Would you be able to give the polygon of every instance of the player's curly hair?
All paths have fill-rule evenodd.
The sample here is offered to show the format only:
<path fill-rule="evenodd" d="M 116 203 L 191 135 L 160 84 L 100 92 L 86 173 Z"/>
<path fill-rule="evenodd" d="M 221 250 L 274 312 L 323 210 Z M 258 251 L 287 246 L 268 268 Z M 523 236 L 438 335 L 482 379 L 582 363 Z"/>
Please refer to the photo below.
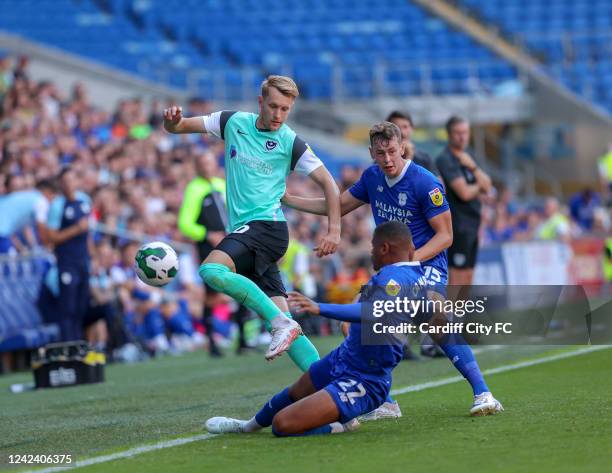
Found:
<path fill-rule="evenodd" d="M 275 75 L 269 75 L 263 82 L 261 86 L 261 95 L 267 98 L 269 91 L 270 86 L 275 88 L 284 95 L 296 99 L 299 95 L 299 91 L 297 86 L 294 80 L 289 77 L 285 76 Z"/>
<path fill-rule="evenodd" d="M 369 132 L 370 141 L 370 145 L 372 145 L 377 141 L 388 141 L 394 138 L 397 138 L 398 143 L 402 144 L 402 137 L 401 132 L 398 126 L 393 123 L 386 121 L 373 125 Z"/>

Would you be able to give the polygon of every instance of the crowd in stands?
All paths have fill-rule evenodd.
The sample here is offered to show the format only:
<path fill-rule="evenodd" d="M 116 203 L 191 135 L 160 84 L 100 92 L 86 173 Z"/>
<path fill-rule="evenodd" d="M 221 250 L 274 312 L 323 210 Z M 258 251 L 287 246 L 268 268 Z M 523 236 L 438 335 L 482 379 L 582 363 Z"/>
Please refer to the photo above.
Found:
<path fill-rule="evenodd" d="M 202 135 L 170 135 L 162 129 L 162 103 L 146 104 L 137 98 L 123 100 L 112 113 L 93 107 L 83 86 L 77 83 L 69 96 L 63 96 L 52 82 L 33 82 L 28 73 L 28 59 L 0 58 L 0 196 L 34 187 L 40 180 L 54 177 L 68 164 L 77 172 L 80 189 L 91 197 L 91 306 L 104 311 L 103 323 L 95 324 L 87 333 L 89 341 L 119 348 L 139 343 L 150 351 L 168 351 L 195 348 L 205 343 L 198 317 L 202 312 L 202 290 L 194 252 L 181 251 L 181 268 L 178 279 L 169 290 L 160 291 L 140 283 L 133 272 L 133 258 L 144 234 L 148 240 L 161 240 L 190 245 L 177 228 L 177 218 L 185 187 L 195 174 L 193 156 L 206 151 L 214 153 L 223 164 L 224 150 L 222 141 Z M 481 242 L 486 245 L 539 238 L 566 238 L 605 229 L 608 224 L 596 192 L 588 190 L 572 197 L 567 213 L 556 199 L 550 198 L 537 205 L 520 203 L 508 188 L 489 199 L 484 207 Z M 369 207 L 364 206 L 343 218 L 342 243 L 338 253 L 321 260 L 309 255 L 304 274 L 287 274 L 287 279 L 309 295 L 334 302 L 349 302 L 369 275 L 370 240 L 373 228 Z M 326 230 L 326 219 L 286 209 L 292 239 L 311 249 Z M 306 178 L 291 176 L 288 182 L 288 192 L 298 195 L 315 195 L 318 188 Z M 12 237 L 15 253 L 27 253 L 35 245 L 36 235 L 30 230 Z M 358 179 L 363 169 L 356 166 L 345 166 L 337 178 L 342 191 Z M 228 334 L 232 303 L 228 301 L 217 310 L 218 332 Z M 213 111 L 205 100 L 191 99 L 185 109 L 186 116 L 202 115 Z M 335 328 L 319 321 L 311 323 L 310 330 L 325 333 Z M 546 233 L 546 223 L 556 219 L 553 232 Z M 256 327 L 251 329 L 256 337 L 260 329 Z"/>

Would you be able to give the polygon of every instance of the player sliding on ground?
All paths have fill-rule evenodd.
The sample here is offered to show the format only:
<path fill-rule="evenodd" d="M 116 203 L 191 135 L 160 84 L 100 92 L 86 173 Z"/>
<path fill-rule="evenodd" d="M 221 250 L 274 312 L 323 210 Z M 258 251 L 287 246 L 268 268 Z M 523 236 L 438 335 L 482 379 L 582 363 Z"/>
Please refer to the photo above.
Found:
<path fill-rule="evenodd" d="M 335 252 L 340 240 L 340 214 L 339 191 L 332 177 L 311 149 L 285 122 L 299 93 L 295 83 L 290 77 L 270 76 L 261 85 L 261 94 L 258 98 L 259 114 L 229 111 L 223 111 L 200 117 L 183 118 L 181 107 L 174 106 L 164 110 L 164 128 L 171 133 L 207 133 L 225 140 L 225 166 L 227 182 L 227 202 L 230 232 L 209 255 L 200 267 L 199 273 L 206 284 L 219 292 L 225 293 L 262 316 L 273 337 L 265 357 L 270 361 L 287 350 L 292 360 L 304 371 L 319 358 L 317 350 L 302 333 L 299 324 L 290 318 L 285 289 L 276 263 L 286 252 L 288 245 L 288 231 L 280 201 L 285 192 L 287 175 L 292 171 L 308 176 L 321 187 L 327 200 L 328 232 L 315 249 L 317 256 L 321 257 Z"/>
<path fill-rule="evenodd" d="M 340 346 L 315 363 L 294 384 L 272 397 L 252 419 L 247 421 L 223 417 L 213 417 L 206 422 L 206 428 L 210 433 L 254 432 L 270 425 L 275 436 L 297 436 L 318 434 L 339 433 L 355 429 L 359 424 L 354 419 L 375 409 L 385 401 L 391 387 L 391 371 L 402 360 L 403 342 L 396 340 L 387 344 L 371 345 L 362 345 L 361 303 L 343 305 L 339 304 L 319 304 L 298 293 L 291 292 L 289 301 L 297 310 L 340 320 L 352 322 L 348 336 Z M 367 296 L 362 293 L 362 300 L 393 300 L 397 297 L 418 297 L 426 283 L 421 265 L 412 261 L 415 251 L 410 231 L 404 223 L 393 221 L 378 226 L 373 235 L 372 264 L 377 273 L 368 281 Z"/>
<path fill-rule="evenodd" d="M 448 270 L 446 250 L 453 240 L 450 210 L 444 194 L 444 188 L 438 178 L 422 167 L 413 162 L 402 158 L 403 145 L 401 132 L 397 126 L 389 122 L 383 122 L 373 126 L 370 131 L 370 152 L 375 164 L 366 169 L 359 180 L 341 195 L 341 211 L 344 215 L 363 205 L 370 204 L 376 225 L 397 219 L 407 224 L 411 231 L 416 248 L 415 259 L 421 261 L 429 286 L 430 298 L 445 299 Z M 470 347 L 464 340 L 449 344 L 449 337 L 440 333 L 431 336 L 455 367 L 466 379 L 472 387 L 474 398 L 470 413 L 476 416 L 494 414 L 503 410 L 501 403 L 494 398 L 485 381 Z M 307 198 L 286 194 L 282 200 L 285 204 L 299 210 L 322 215 L 326 215 L 326 205 L 322 198 Z M 401 417 L 401 411 L 398 404 L 390 398 L 378 410 L 362 420 L 371 420 L 387 417 Z M 439 320 L 434 316 L 434 322 L 443 325 L 447 323 L 446 318 Z"/>

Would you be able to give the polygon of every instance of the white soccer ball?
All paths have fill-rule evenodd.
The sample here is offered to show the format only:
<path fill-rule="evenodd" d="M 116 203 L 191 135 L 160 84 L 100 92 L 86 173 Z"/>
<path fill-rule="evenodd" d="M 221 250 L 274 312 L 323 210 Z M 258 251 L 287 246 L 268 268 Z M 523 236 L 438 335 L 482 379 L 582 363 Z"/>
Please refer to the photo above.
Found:
<path fill-rule="evenodd" d="M 149 285 L 158 287 L 166 285 L 175 277 L 178 272 L 179 266 L 178 256 L 173 248 L 165 243 L 161 242 L 153 242 L 141 246 L 135 257 L 135 270 L 140 280 Z"/>

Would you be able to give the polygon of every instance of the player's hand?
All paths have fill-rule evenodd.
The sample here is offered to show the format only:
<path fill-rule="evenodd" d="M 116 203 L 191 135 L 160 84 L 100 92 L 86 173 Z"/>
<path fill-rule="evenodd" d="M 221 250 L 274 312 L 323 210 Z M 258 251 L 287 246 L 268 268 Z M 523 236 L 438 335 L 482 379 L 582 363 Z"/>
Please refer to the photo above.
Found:
<path fill-rule="evenodd" d="M 286 191 L 282 198 L 281 199 L 281 203 L 287 206 L 291 207 L 292 205 L 291 206 L 293 196 Z"/>
<path fill-rule="evenodd" d="M 206 235 L 206 240 L 214 247 L 215 247 L 223 240 L 225 236 L 225 232 L 221 231 L 209 231 Z"/>
<path fill-rule="evenodd" d="M 182 107 L 178 106 L 172 106 L 165 109 L 163 113 L 164 123 L 164 127 L 168 130 L 172 130 L 175 126 L 179 124 L 183 117 L 182 112 Z"/>
<path fill-rule="evenodd" d="M 341 333 L 342 331 L 344 338 L 348 337 L 350 329 L 350 323 L 348 322 L 342 322 L 340 325 Z"/>
<path fill-rule="evenodd" d="M 320 315 L 320 309 L 318 304 L 307 297 L 298 292 L 294 291 L 290 291 L 288 294 L 288 301 L 290 306 L 295 309 L 296 312 L 301 313 L 307 312 L 313 315 Z"/>
<path fill-rule="evenodd" d="M 316 255 L 320 258 L 327 255 L 332 254 L 336 251 L 340 242 L 340 233 L 335 231 L 329 233 L 321 239 L 318 245 L 314 249 Z"/>

